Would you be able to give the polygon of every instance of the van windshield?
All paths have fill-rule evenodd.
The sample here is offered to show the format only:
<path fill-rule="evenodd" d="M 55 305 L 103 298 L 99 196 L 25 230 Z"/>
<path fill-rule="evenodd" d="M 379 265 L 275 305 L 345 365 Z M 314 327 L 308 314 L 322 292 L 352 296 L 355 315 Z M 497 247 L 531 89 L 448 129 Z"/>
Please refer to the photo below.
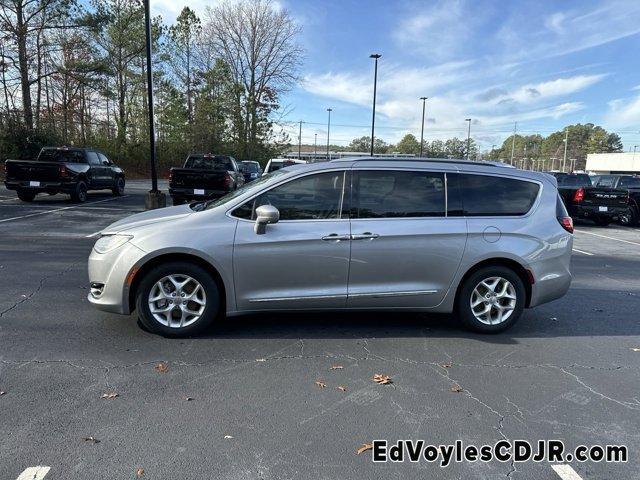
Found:
<path fill-rule="evenodd" d="M 238 197 L 247 193 L 261 190 L 264 185 L 273 182 L 280 176 L 285 174 L 289 171 L 280 169 L 278 171 L 266 174 L 258 179 L 245 184 L 245 185 L 217 199 L 205 202 L 203 207 L 198 210 L 215 208 L 228 202 Z"/>

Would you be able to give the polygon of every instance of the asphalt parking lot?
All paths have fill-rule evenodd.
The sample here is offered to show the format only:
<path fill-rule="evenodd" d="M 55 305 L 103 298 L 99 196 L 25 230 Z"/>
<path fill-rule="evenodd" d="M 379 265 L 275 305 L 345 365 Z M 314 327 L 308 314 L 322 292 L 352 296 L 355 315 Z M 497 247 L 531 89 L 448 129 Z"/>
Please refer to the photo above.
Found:
<path fill-rule="evenodd" d="M 137 327 L 135 316 L 125 317 L 96 311 L 86 300 L 88 282 L 85 264 L 97 232 L 117 219 L 142 210 L 146 182 L 131 182 L 124 197 L 112 197 L 110 192 L 90 193 L 87 203 L 75 206 L 64 196 L 39 196 L 33 204 L 21 203 L 14 194 L 0 187 L 0 392 L 0 467 L 0 479 L 15 479 L 28 467 L 49 466 L 46 479 L 133 479 L 140 468 L 144 478 L 166 479 L 207 478 L 246 479 L 422 478 L 559 479 L 549 463 L 458 462 L 444 469 L 429 463 L 374 464 L 368 452 L 356 456 L 356 448 L 375 439 L 421 439 L 436 444 L 462 442 L 480 445 L 504 439 L 562 439 L 569 450 L 580 444 L 625 444 L 629 449 L 628 464 L 571 463 L 582 479 L 639 478 L 640 416 L 640 321 L 640 229 L 576 225 L 572 288 L 565 298 L 526 312 L 516 327 L 500 335 L 486 336 L 465 332 L 451 317 L 416 314 L 275 314 L 231 318 L 202 338 L 171 340 L 149 334 Z M 391 376 L 393 384 L 377 385 L 370 379 L 376 372 Z M 101 398 L 114 391 L 117 398 Z"/>

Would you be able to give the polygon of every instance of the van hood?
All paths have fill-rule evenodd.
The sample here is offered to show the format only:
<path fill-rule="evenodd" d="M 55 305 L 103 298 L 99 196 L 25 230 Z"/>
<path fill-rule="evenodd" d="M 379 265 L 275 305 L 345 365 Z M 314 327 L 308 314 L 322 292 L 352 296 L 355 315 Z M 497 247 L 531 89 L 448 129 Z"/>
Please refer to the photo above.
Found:
<path fill-rule="evenodd" d="M 140 227 L 163 222 L 179 219 L 190 215 L 194 213 L 188 204 L 152 210 L 132 215 L 113 223 L 100 232 L 102 234 L 113 234 L 127 231 Z"/>

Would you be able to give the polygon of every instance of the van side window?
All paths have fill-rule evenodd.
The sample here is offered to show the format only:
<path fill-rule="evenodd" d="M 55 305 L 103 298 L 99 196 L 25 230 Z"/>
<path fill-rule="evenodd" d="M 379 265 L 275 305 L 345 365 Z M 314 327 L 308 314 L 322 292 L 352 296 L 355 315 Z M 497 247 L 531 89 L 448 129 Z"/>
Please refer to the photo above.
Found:
<path fill-rule="evenodd" d="M 532 207 L 538 195 L 539 185 L 532 182 L 495 176 L 468 174 L 459 174 L 460 180 L 460 190 L 463 202 L 465 216 L 518 216 L 526 214 Z"/>
<path fill-rule="evenodd" d="M 352 214 L 355 218 L 380 218 L 445 216 L 445 197 L 444 174 L 437 172 L 379 170 L 381 171 L 359 171 L 355 174 L 354 183 L 355 187 Z"/>
<path fill-rule="evenodd" d="M 100 165 L 101 163 L 100 161 L 97 153 L 93 151 L 87 151 L 87 157 L 89 164 L 94 165 Z"/>
<path fill-rule="evenodd" d="M 236 217 L 246 219 L 255 219 L 255 209 L 262 205 L 272 205 L 280 211 L 280 220 L 300 220 L 337 219 L 341 216 L 345 171 L 337 171 L 309 175 L 295 179 L 266 191 L 254 199 L 247 202 L 234 210 L 232 214 Z"/>

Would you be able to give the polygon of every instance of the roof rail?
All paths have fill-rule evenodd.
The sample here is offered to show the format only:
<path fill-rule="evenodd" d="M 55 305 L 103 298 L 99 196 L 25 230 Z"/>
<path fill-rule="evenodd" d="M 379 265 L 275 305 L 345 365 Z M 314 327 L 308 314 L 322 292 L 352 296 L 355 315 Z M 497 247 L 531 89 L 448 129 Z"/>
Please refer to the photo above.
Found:
<path fill-rule="evenodd" d="M 459 159 L 443 158 L 431 158 L 415 157 L 403 158 L 374 156 L 376 157 L 345 157 L 329 160 L 332 162 L 341 162 L 350 161 L 354 162 L 371 161 L 412 162 L 439 163 L 464 164 L 498 167 L 516 168 L 511 165 L 502 162 Z"/>

